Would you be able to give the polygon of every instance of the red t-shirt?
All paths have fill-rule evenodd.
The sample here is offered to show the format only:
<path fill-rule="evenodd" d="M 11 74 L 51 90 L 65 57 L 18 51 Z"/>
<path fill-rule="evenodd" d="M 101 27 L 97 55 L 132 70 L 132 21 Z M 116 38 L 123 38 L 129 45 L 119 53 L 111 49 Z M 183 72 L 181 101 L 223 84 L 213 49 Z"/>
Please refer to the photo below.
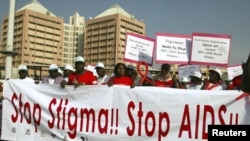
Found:
<path fill-rule="evenodd" d="M 118 76 L 114 76 L 110 78 L 108 82 L 109 84 L 111 82 L 115 85 L 124 85 L 131 86 L 133 83 L 133 79 L 131 77 L 127 76 L 123 76 L 117 77 Z"/>
<path fill-rule="evenodd" d="M 242 75 L 241 75 L 234 77 L 232 81 L 232 85 L 231 83 L 228 87 L 232 89 L 239 89 L 240 87 Z"/>
<path fill-rule="evenodd" d="M 173 87 L 173 83 L 172 79 L 167 81 L 155 80 L 155 86 L 158 87 Z"/>
<path fill-rule="evenodd" d="M 68 83 L 69 85 L 73 85 L 75 82 L 76 81 L 80 83 L 84 83 L 86 85 L 96 85 L 97 83 L 96 77 L 94 76 L 92 72 L 88 71 L 84 71 L 83 74 L 76 74 L 75 72 L 70 74 L 69 76 Z"/>

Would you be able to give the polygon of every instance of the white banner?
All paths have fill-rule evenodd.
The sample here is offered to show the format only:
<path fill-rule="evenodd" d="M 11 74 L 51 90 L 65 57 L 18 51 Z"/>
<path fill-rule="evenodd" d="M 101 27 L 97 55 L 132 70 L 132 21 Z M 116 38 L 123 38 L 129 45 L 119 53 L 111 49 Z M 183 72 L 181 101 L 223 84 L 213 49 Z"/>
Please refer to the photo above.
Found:
<path fill-rule="evenodd" d="M 82 86 L 76 89 L 68 85 L 64 90 L 56 85 L 41 84 L 37 85 L 27 82 L 23 82 L 19 80 L 8 80 L 4 85 L 4 93 L 1 139 L 16 141 L 52 141 L 71 141 L 129 141 L 182 141 L 184 140 L 188 141 L 207 140 L 208 124 L 239 124 L 250 123 L 249 120 L 250 106 L 249 97 L 244 95 L 240 92 L 236 90 L 224 91 L 188 90 L 156 87 L 136 87 L 132 89 L 127 86 L 115 86 L 111 87 L 105 86 Z"/>

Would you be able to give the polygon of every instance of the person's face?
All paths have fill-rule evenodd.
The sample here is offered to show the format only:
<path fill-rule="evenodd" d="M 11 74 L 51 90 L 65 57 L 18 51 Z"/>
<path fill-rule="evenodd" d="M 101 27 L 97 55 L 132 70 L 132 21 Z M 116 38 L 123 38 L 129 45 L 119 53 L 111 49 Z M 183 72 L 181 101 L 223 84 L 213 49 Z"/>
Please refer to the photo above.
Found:
<path fill-rule="evenodd" d="M 192 76 L 190 78 L 190 82 L 195 84 L 199 82 L 199 78 Z"/>
<path fill-rule="evenodd" d="M 167 75 L 169 72 L 169 68 L 165 66 L 161 66 L 161 74 L 163 75 Z"/>
<path fill-rule="evenodd" d="M 99 77 L 103 77 L 105 74 L 105 70 L 106 69 L 102 68 L 97 67 L 96 70 L 97 73 Z"/>
<path fill-rule="evenodd" d="M 63 74 L 65 76 L 63 77 L 68 77 L 70 73 L 74 72 L 70 70 L 64 70 Z"/>
<path fill-rule="evenodd" d="M 218 79 L 218 77 L 216 73 L 214 72 L 210 72 L 209 75 L 209 81 L 213 83 L 217 83 Z"/>
<path fill-rule="evenodd" d="M 125 75 L 126 71 L 124 70 L 126 70 L 125 66 L 121 65 L 120 64 L 117 68 L 117 75 L 120 76 Z"/>
<path fill-rule="evenodd" d="M 58 70 L 56 69 L 52 70 L 49 70 L 50 77 L 55 79 L 58 75 Z"/>
<path fill-rule="evenodd" d="M 28 73 L 26 72 L 28 71 L 22 70 L 20 71 L 19 72 L 19 78 L 21 79 L 25 79 L 26 78 Z"/>
<path fill-rule="evenodd" d="M 134 70 L 129 68 L 126 68 L 126 74 L 131 77 L 133 76 Z"/>
<path fill-rule="evenodd" d="M 75 68 L 76 72 L 80 72 L 84 70 L 85 63 L 83 62 L 75 62 Z"/>

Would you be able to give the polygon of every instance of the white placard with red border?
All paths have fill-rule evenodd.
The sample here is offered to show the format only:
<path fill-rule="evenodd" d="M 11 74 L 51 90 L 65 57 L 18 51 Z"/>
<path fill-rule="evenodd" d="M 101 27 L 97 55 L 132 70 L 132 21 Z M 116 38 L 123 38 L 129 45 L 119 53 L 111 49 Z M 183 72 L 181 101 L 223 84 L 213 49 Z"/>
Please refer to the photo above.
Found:
<path fill-rule="evenodd" d="M 196 71 L 200 72 L 200 65 L 179 65 L 178 70 L 178 75 L 179 81 L 182 77 L 186 77 L 190 80 L 189 76 L 193 73 L 192 72 Z"/>
<path fill-rule="evenodd" d="M 127 33 L 126 37 L 126 41 L 125 54 L 123 59 L 126 61 L 136 63 L 141 61 L 146 63 L 151 66 L 153 65 L 153 56 L 155 43 L 155 39 L 143 36 L 136 34 L 131 33 Z"/>
<path fill-rule="evenodd" d="M 227 67 L 229 58 L 230 48 L 231 36 L 229 35 L 212 34 L 204 33 L 193 33 L 192 36 L 192 41 L 191 56 L 190 63 L 193 64 L 205 65 L 216 66 Z"/>
<path fill-rule="evenodd" d="M 190 49 L 191 45 L 191 36 L 187 35 L 178 34 L 160 33 L 156 33 L 156 51 L 155 62 L 159 64 L 165 63 L 176 64 L 188 64 L 189 60 Z"/>
<path fill-rule="evenodd" d="M 231 79 L 232 79 L 237 76 L 242 75 L 243 71 L 242 66 L 240 65 L 235 65 L 233 66 L 228 66 L 227 69 L 228 78 Z"/>

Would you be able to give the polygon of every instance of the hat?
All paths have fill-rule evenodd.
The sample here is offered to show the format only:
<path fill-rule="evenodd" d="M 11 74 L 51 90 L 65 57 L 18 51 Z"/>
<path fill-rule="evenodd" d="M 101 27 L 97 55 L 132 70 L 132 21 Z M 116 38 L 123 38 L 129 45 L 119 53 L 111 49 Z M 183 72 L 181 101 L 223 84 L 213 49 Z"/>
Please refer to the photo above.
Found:
<path fill-rule="evenodd" d="M 84 67 L 86 70 L 93 72 L 95 69 L 92 65 L 88 65 Z"/>
<path fill-rule="evenodd" d="M 214 72 L 218 74 L 221 79 L 221 77 L 222 73 L 220 69 L 218 68 L 216 68 L 212 70 L 209 70 L 209 72 Z"/>
<path fill-rule="evenodd" d="M 26 65 L 19 65 L 18 67 L 18 71 L 27 71 L 28 70 Z"/>
<path fill-rule="evenodd" d="M 127 69 L 131 69 L 134 70 L 136 68 L 132 65 L 127 65 L 126 67 Z"/>
<path fill-rule="evenodd" d="M 202 79 L 201 76 L 202 78 L 202 74 L 200 72 L 196 71 L 195 71 L 191 73 L 190 77 L 196 77 L 200 79 Z"/>
<path fill-rule="evenodd" d="M 72 65 L 68 64 L 66 64 L 64 69 L 67 70 L 75 71 L 74 70 L 74 69 Z"/>
<path fill-rule="evenodd" d="M 57 64 L 52 64 L 49 66 L 49 70 L 58 70 L 58 68 Z"/>
<path fill-rule="evenodd" d="M 180 81 L 185 83 L 189 82 L 188 78 L 186 77 L 182 77 Z"/>
<path fill-rule="evenodd" d="M 59 67 L 58 71 L 62 76 L 63 74 L 63 72 Z"/>
<path fill-rule="evenodd" d="M 75 58 L 75 62 L 84 62 L 85 61 L 83 57 L 82 56 L 78 56 Z"/>
<path fill-rule="evenodd" d="M 95 67 L 96 68 L 103 68 L 104 70 L 105 67 L 103 63 L 99 62 L 98 62 Z"/>

